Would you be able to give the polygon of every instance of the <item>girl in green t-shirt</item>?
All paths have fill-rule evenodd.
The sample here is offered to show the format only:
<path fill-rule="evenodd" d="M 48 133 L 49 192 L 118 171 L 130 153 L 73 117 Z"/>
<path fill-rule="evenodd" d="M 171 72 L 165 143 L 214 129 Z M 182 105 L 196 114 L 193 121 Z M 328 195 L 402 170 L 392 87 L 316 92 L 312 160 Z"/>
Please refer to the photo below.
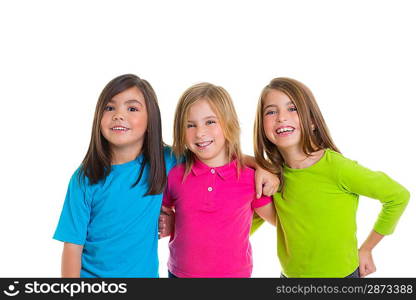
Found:
<path fill-rule="evenodd" d="M 277 226 L 278 254 L 284 277 L 364 277 L 376 270 L 371 251 L 385 235 L 392 233 L 410 198 L 409 191 L 383 173 L 370 170 L 343 156 L 333 142 L 323 117 L 311 91 L 304 84 L 289 78 L 274 78 L 262 91 L 258 105 L 254 133 L 255 157 L 260 166 L 278 175 L 281 181 L 280 191 L 273 196 L 277 211 Z M 356 228 L 356 214 L 359 194 L 379 200 L 383 206 L 372 231 L 360 248 L 357 247 Z"/>

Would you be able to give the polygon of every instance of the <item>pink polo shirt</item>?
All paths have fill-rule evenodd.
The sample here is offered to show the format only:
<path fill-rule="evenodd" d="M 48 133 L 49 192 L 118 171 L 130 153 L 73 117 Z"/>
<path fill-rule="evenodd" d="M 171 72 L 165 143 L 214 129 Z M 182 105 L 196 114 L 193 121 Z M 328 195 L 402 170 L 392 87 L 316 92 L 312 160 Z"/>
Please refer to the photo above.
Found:
<path fill-rule="evenodd" d="M 197 159 L 192 169 L 182 184 L 186 164 L 179 164 L 170 171 L 163 199 L 163 205 L 169 207 L 174 206 L 176 211 L 175 230 L 169 244 L 170 254 L 168 265 L 169 271 L 178 277 L 250 277 L 252 270 L 252 252 L 249 240 L 249 235 L 254 209 L 265 205 L 271 202 L 271 197 L 263 197 L 256 200 L 255 189 L 254 170 L 247 167 L 241 170 L 237 178 L 237 165 L 235 160 L 225 166 L 213 168 L 206 165 Z"/>

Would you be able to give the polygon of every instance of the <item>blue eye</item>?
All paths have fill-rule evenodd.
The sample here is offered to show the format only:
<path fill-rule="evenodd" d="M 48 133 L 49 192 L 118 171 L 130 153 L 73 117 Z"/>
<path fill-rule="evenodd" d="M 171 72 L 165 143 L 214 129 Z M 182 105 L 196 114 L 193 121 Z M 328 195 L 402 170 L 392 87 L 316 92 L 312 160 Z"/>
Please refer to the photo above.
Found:
<path fill-rule="evenodd" d="M 111 106 L 106 106 L 104 109 L 104 111 L 111 111 L 115 109 Z"/>
<path fill-rule="evenodd" d="M 130 107 L 129 106 L 128 111 L 134 112 L 139 110 L 138 109 L 134 107 Z"/>
<path fill-rule="evenodd" d="M 275 111 L 268 111 L 268 113 L 267 111 L 265 115 L 272 115 L 278 113 Z"/>
<path fill-rule="evenodd" d="M 288 110 L 292 112 L 295 111 L 297 111 L 297 108 L 295 107 L 290 107 Z"/>

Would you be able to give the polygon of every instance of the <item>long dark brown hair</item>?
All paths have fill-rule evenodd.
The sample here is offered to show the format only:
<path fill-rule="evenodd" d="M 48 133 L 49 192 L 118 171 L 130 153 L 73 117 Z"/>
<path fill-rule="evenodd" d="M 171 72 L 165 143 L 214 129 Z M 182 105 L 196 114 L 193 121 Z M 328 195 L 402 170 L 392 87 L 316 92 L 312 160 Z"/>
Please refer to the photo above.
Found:
<path fill-rule="evenodd" d="M 264 131 L 263 122 L 263 108 L 264 100 L 270 90 L 275 90 L 280 91 L 287 95 L 296 107 L 298 114 L 301 127 L 301 146 L 304 153 L 308 156 L 313 152 L 322 149 L 330 149 L 340 153 L 332 139 L 325 121 L 313 95 L 309 88 L 299 81 L 290 78 L 280 77 L 272 80 L 262 91 L 258 103 L 254 129 L 254 149 L 256 162 L 263 168 L 279 176 L 282 188 L 283 184 L 282 168 L 284 160 L 276 145 L 269 141 Z M 313 128 L 309 125 L 314 124 Z"/>
<path fill-rule="evenodd" d="M 133 186 L 137 185 L 140 181 L 146 164 L 149 164 L 148 189 L 146 195 L 153 195 L 162 193 L 166 183 L 166 172 L 164 156 L 164 145 L 162 137 L 161 117 L 156 95 L 152 87 L 147 81 L 132 74 L 125 74 L 112 79 L 104 88 L 99 97 L 96 107 L 93 123 L 91 138 L 89 148 L 85 157 L 82 162 L 80 176 L 84 176 L 88 177 L 90 184 L 95 184 L 107 177 L 111 170 L 111 165 L 112 157 L 109 143 L 104 137 L 101 132 L 101 121 L 104 110 L 110 100 L 118 94 L 132 87 L 137 87 L 142 93 L 144 97 L 146 105 L 148 117 L 148 122 L 143 143 L 142 153 L 144 158 L 136 181 Z"/>

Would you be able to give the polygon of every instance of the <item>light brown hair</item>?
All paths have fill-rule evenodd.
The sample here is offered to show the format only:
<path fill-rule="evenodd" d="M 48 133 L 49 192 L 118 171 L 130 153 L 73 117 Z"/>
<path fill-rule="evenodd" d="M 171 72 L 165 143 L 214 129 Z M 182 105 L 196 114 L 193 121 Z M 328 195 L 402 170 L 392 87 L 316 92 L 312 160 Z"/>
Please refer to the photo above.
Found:
<path fill-rule="evenodd" d="M 191 106 L 199 100 L 206 100 L 218 118 L 226 141 L 226 150 L 229 161 L 236 159 L 238 168 L 244 167 L 240 145 L 240 128 L 237 115 L 231 98 L 227 91 L 223 88 L 209 83 L 200 83 L 192 86 L 186 90 L 180 98 L 177 105 L 175 114 L 174 123 L 173 151 L 178 158 L 184 157 L 186 166 L 184 178 L 188 175 L 194 162 L 194 155 L 186 146 L 186 138 L 185 140 L 188 118 L 188 114 Z"/>
<path fill-rule="evenodd" d="M 301 130 L 301 146 L 304 153 L 308 156 L 313 152 L 318 150 L 327 148 L 339 152 L 332 139 L 324 119 L 313 95 L 309 88 L 299 81 L 289 78 L 281 77 L 279 78 L 274 78 L 262 91 L 258 102 L 254 130 L 254 149 L 256 161 L 261 167 L 279 176 L 281 183 L 283 183 L 282 168 L 284 162 L 283 158 L 276 145 L 268 140 L 263 127 L 263 106 L 265 98 L 270 90 L 275 90 L 280 91 L 287 95 L 296 107 L 299 118 Z"/>

